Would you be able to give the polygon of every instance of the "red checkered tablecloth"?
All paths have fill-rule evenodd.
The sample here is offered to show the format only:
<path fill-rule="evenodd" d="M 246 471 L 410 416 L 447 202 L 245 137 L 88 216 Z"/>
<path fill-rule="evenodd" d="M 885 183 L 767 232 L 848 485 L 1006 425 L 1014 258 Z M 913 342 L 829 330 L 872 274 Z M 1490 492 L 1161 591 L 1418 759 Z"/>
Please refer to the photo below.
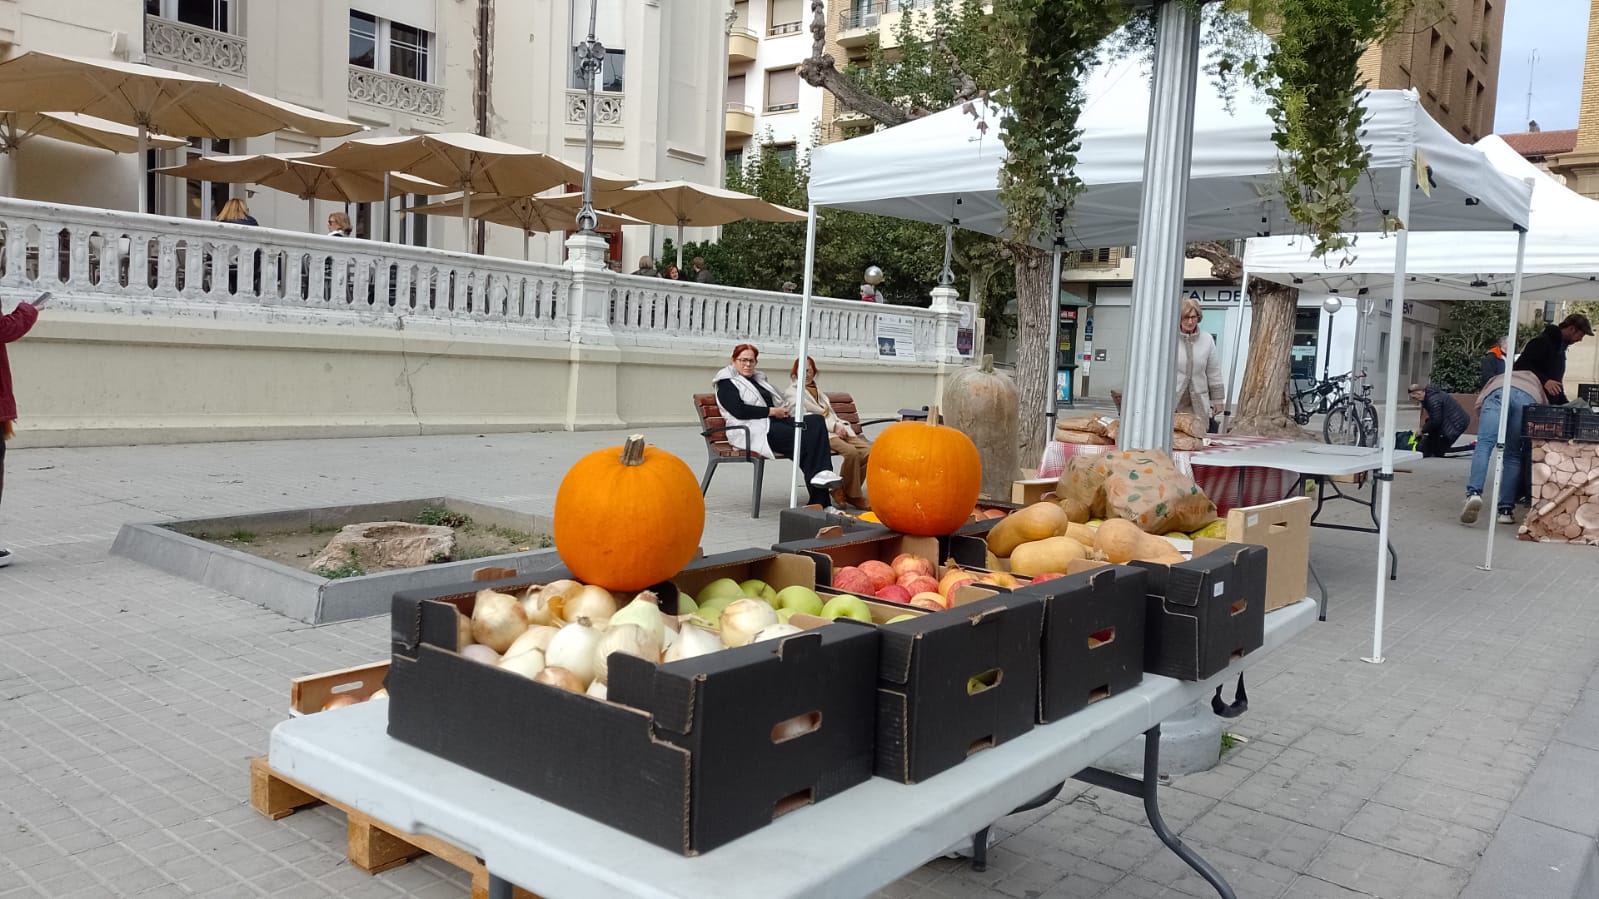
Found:
<path fill-rule="evenodd" d="M 1202 491 L 1216 504 L 1221 515 L 1233 508 L 1258 505 L 1284 499 L 1296 476 L 1280 469 L 1260 467 L 1226 467 L 1206 466 L 1204 455 L 1243 448 L 1291 442 L 1287 439 L 1213 434 L 1204 450 L 1172 452 L 1173 460 L 1179 470 L 1193 478 Z M 1057 478 L 1064 470 L 1068 459 L 1075 455 L 1104 453 L 1115 447 L 1072 444 L 1052 441 L 1046 448 L 1038 470 L 1038 478 Z"/>

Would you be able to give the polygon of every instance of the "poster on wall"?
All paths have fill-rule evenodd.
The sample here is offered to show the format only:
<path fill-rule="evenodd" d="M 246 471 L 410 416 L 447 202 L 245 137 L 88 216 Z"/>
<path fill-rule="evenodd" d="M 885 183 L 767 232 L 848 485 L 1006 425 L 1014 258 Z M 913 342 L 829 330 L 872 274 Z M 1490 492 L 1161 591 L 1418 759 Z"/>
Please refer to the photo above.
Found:
<path fill-rule="evenodd" d="M 914 317 L 900 315 L 881 314 L 877 316 L 876 334 L 879 358 L 891 358 L 905 360 L 915 360 L 916 356 L 914 341 Z"/>
<path fill-rule="evenodd" d="M 960 320 L 957 328 L 956 339 L 956 347 L 958 355 L 969 358 L 973 354 L 976 319 L 976 305 L 968 303 L 960 306 Z"/>

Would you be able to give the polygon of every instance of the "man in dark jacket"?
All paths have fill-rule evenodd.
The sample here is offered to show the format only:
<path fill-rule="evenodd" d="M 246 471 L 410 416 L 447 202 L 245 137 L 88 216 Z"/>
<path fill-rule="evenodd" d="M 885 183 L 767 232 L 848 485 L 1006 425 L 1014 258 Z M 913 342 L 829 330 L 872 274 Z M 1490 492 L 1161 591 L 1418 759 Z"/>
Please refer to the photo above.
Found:
<path fill-rule="evenodd" d="M 1513 370 L 1533 372 L 1542 384 L 1550 404 L 1558 405 L 1567 403 L 1562 384 L 1565 372 L 1567 347 L 1594 333 L 1589 319 L 1580 313 L 1567 316 L 1559 325 L 1547 324 L 1541 334 L 1529 341 L 1515 361 Z"/>
<path fill-rule="evenodd" d="M 1488 346 L 1480 360 L 1480 368 L 1479 391 L 1493 378 L 1503 374 L 1505 369 L 1506 361 L 1506 352 L 1503 345 L 1503 337 L 1489 346 Z"/>
<path fill-rule="evenodd" d="M 1424 457 L 1444 457 L 1470 424 L 1470 416 L 1452 395 L 1433 385 L 1428 385 L 1424 388 L 1418 384 L 1411 384 L 1409 391 L 1410 397 L 1422 405 L 1424 416 L 1419 447 Z"/>
<path fill-rule="evenodd" d="M 22 301 L 12 313 L 0 317 L 0 494 L 3 494 L 4 474 L 5 441 L 11 437 L 17 413 L 12 380 L 5 345 L 22 338 L 33 326 L 37 319 L 38 309 L 46 305 L 50 297 L 49 292 L 30 303 Z M 0 569 L 10 565 L 14 556 L 7 550 L 0 547 Z"/>

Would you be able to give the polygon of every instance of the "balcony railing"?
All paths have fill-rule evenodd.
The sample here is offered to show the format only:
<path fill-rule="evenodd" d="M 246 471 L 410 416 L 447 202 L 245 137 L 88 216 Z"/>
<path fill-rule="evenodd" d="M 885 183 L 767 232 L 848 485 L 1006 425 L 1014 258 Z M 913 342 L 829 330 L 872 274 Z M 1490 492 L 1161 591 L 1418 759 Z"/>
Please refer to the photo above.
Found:
<path fill-rule="evenodd" d="M 570 268 L 383 242 L 0 198 L 0 291 L 22 295 L 50 289 L 64 308 L 129 315 L 296 324 L 352 324 L 456 331 L 484 328 L 525 335 L 531 341 L 570 342 L 579 335 L 604 334 L 618 344 L 725 353 L 730 346 L 745 341 L 790 354 L 798 347 L 800 300 L 795 295 L 596 272 L 575 273 Z M 879 313 L 912 318 L 917 362 L 933 361 L 939 347 L 940 321 L 931 310 L 816 298 L 812 306 L 811 338 L 816 356 L 877 358 L 876 327 Z"/>
<path fill-rule="evenodd" d="M 929 8 L 934 5 L 934 0 L 866 0 L 866 2 L 852 2 L 849 7 L 840 13 L 840 30 L 847 30 L 878 27 L 884 15 L 904 10 Z"/>
<path fill-rule="evenodd" d="M 247 40 L 243 37 L 156 16 L 146 15 L 144 21 L 144 44 L 146 55 L 157 59 L 201 67 L 224 73 L 243 76 L 247 74 Z"/>
<path fill-rule="evenodd" d="M 595 125 L 600 126 L 619 126 L 623 125 L 624 107 L 624 93 L 602 93 L 596 92 L 595 97 Z M 566 123 L 580 125 L 585 124 L 587 105 L 587 93 L 583 90 L 568 89 L 566 97 Z"/>
<path fill-rule="evenodd" d="M 439 86 L 358 66 L 348 66 L 347 93 L 350 100 L 370 105 L 435 119 L 443 119 L 444 90 Z"/>

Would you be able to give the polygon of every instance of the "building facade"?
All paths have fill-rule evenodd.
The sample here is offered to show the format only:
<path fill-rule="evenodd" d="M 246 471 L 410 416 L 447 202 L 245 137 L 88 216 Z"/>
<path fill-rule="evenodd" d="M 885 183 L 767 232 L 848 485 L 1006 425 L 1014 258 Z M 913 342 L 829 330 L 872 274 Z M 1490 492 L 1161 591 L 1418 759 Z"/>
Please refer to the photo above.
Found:
<path fill-rule="evenodd" d="M 823 120 L 824 90 L 802 81 L 798 67 L 810 55 L 813 43 L 810 28 L 812 13 L 809 0 L 733 0 L 733 25 L 729 36 L 726 93 L 725 150 L 727 164 L 738 166 L 763 143 L 770 143 L 782 156 L 804 153 L 812 143 Z"/>
<path fill-rule="evenodd" d="M 587 36 L 590 0 L 455 0 L 146 0 L 142 5 L 112 0 L 6 0 L 0 3 L 0 31 L 9 30 L 8 55 L 34 50 L 143 62 L 199 74 L 366 124 L 371 135 L 483 130 L 488 136 L 582 163 L 587 99 L 575 66 L 574 47 Z M 597 0 L 596 36 L 608 49 L 596 94 L 596 168 L 630 177 L 720 184 L 723 170 L 720 86 L 725 79 L 727 10 L 718 3 L 664 4 L 659 0 Z M 142 161 L 44 140 L 29 141 L 15 160 L 19 197 L 132 210 L 141 173 L 151 183 L 152 212 L 208 220 L 230 194 L 243 194 L 262 225 L 303 230 L 308 217 L 305 201 L 268 189 L 205 184 L 148 173 L 198 154 L 317 151 L 338 143 L 285 132 L 247 140 L 191 142 L 190 148 L 155 152 Z M 396 241 L 462 250 L 460 228 L 394 214 L 386 232 Z M 647 252 L 669 229 L 633 228 L 613 245 L 616 259 Z M 492 225 L 487 230 L 487 253 L 521 256 L 521 234 Z M 383 208 L 369 204 L 349 209 L 363 236 L 384 237 Z M 536 239 L 534 259 L 560 260 L 561 234 Z M 310 218 L 318 224 L 339 205 L 319 201 Z"/>

